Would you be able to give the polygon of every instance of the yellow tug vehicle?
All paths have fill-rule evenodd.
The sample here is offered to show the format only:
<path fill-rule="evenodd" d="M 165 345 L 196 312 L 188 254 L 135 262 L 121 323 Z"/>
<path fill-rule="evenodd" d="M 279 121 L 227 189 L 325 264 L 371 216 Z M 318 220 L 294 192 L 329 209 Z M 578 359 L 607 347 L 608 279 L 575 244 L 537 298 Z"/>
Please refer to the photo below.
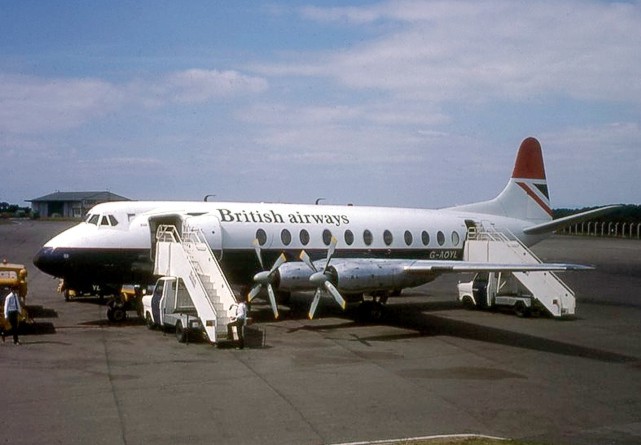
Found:
<path fill-rule="evenodd" d="M 2 304 L 4 305 L 4 299 L 13 288 L 17 289 L 21 307 L 19 322 L 30 321 L 26 308 L 26 298 L 28 290 L 27 285 L 27 270 L 24 265 L 10 263 L 4 258 L 0 264 L 0 296 Z M 4 318 L 4 310 L 0 310 L 0 322 L 7 330 L 9 327 L 8 322 Z"/>

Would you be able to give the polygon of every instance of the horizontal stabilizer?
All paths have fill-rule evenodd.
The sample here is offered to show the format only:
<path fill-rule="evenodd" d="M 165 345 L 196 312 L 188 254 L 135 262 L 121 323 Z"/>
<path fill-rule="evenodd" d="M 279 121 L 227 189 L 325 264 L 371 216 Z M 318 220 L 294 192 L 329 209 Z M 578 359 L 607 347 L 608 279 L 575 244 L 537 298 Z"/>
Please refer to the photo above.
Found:
<path fill-rule="evenodd" d="M 524 229 L 523 232 L 528 235 L 536 235 L 548 233 L 567 227 L 573 224 L 579 223 L 599 216 L 613 212 L 613 211 L 622 207 L 621 205 L 611 205 L 588 211 L 553 220 L 551 221 L 535 225 Z"/>

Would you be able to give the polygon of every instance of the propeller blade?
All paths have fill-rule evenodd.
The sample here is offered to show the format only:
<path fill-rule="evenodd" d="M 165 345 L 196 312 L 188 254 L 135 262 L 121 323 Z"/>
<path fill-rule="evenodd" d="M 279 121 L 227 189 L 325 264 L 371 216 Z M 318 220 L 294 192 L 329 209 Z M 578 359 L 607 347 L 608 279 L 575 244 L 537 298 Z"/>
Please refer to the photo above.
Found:
<path fill-rule="evenodd" d="M 262 258 L 260 245 L 258 239 L 254 239 L 252 243 L 254 246 L 255 252 L 262 270 L 266 270 L 265 269 Z"/>
<path fill-rule="evenodd" d="M 281 254 L 273 265 L 269 272 L 270 277 L 286 260 L 286 258 L 284 254 L 282 252 Z"/>
<path fill-rule="evenodd" d="M 250 301 L 260 292 L 261 284 L 259 283 L 252 287 L 252 288 L 248 295 L 248 302 L 252 302 Z"/>
<path fill-rule="evenodd" d="M 320 299 L 322 291 L 319 287 L 314 296 L 314 298 L 312 302 L 308 316 L 310 320 L 314 318 L 313 317 Z"/>
<path fill-rule="evenodd" d="M 254 277 L 254 282 L 256 283 L 249 293 L 248 296 L 248 301 L 250 301 L 259 294 L 262 286 L 268 287 L 267 288 L 270 304 L 275 317 L 277 319 L 279 315 L 274 292 L 272 285 L 273 275 L 284 262 L 286 262 L 286 257 L 283 252 L 276 260 L 269 271 L 265 270 L 261 252 L 260 244 L 258 239 L 254 239 L 252 243 L 254 247 L 262 271 L 257 273 Z"/>
<path fill-rule="evenodd" d="M 300 259 L 311 269 L 315 272 L 317 272 L 317 268 L 315 267 L 308 254 L 303 250 L 299 256 Z"/>
<path fill-rule="evenodd" d="M 325 268 L 327 268 L 334 254 L 336 248 L 337 242 L 337 238 L 334 236 L 332 236 L 328 250 L 327 254 L 326 265 L 325 263 Z"/>
<path fill-rule="evenodd" d="M 272 287 L 270 283 L 267 286 L 270 303 L 274 314 L 275 319 L 278 319 L 279 315 L 274 292 Z"/>
<path fill-rule="evenodd" d="M 346 302 L 334 285 L 331 282 L 327 281 L 324 284 L 325 289 L 332 295 L 336 302 L 340 305 L 343 310 L 345 310 L 346 306 Z"/>

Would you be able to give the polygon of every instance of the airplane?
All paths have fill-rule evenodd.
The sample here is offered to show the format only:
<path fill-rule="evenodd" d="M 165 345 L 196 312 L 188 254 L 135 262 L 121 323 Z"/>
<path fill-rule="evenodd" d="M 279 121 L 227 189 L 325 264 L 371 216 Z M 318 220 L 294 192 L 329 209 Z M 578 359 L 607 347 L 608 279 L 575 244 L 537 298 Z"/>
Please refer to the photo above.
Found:
<path fill-rule="evenodd" d="M 607 206 L 559 219 L 553 220 L 541 146 L 537 139 L 528 136 L 520 145 L 511 177 L 501 193 L 492 200 L 435 210 L 410 208 L 268 203 L 189 201 L 125 201 L 98 204 L 89 211 L 84 221 L 52 238 L 35 255 L 33 262 L 41 271 L 64 280 L 66 288 L 86 292 L 97 287 L 103 291 L 113 290 L 117 296 L 123 284 L 153 284 L 153 257 L 156 229 L 163 224 L 172 224 L 180 230 L 201 230 L 229 281 L 243 287 L 250 300 L 266 290 L 275 316 L 279 313 L 273 293 L 288 295 L 294 291 L 315 291 L 309 315 L 311 319 L 321 296 L 328 295 L 345 308 L 346 300 L 363 302 L 363 293 L 372 294 L 374 307 L 378 311 L 390 296 L 397 295 L 404 289 L 428 283 L 443 273 L 546 270 L 550 271 L 579 270 L 589 267 L 560 263 L 519 264 L 474 263 L 463 260 L 464 244 L 472 231 L 491 229 L 511 234 L 527 246 L 532 246 L 560 228 L 610 212 L 619 206 Z"/>

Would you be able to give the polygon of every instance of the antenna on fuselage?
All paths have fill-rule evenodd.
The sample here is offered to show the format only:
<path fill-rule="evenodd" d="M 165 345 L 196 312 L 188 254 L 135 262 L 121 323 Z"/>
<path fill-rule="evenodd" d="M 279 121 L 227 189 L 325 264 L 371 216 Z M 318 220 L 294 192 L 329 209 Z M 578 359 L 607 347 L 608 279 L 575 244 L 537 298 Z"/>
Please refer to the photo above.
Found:
<path fill-rule="evenodd" d="M 217 195 L 215 194 L 209 194 L 205 195 L 205 196 L 203 200 L 205 202 L 207 202 L 209 197 L 214 197 Z"/>

